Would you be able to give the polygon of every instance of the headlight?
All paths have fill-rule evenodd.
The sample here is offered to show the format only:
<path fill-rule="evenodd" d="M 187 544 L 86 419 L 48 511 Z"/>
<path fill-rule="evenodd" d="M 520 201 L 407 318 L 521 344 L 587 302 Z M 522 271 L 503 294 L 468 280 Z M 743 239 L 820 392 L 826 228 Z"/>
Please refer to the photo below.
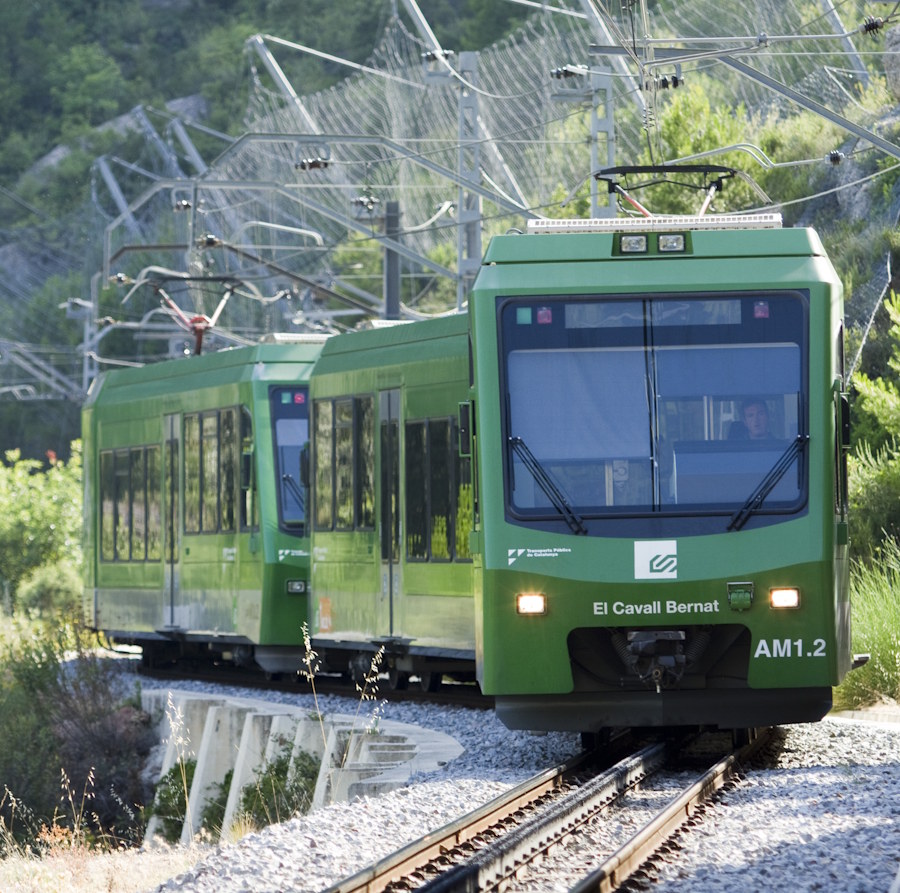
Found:
<path fill-rule="evenodd" d="M 781 609 L 794 609 L 799 608 L 800 600 L 800 594 L 798 588 L 777 588 L 770 590 L 770 604 L 772 608 Z"/>
<path fill-rule="evenodd" d="M 516 607 L 517 613 L 525 615 L 541 615 L 546 613 L 546 596 L 541 593 L 518 593 L 516 599 Z"/>

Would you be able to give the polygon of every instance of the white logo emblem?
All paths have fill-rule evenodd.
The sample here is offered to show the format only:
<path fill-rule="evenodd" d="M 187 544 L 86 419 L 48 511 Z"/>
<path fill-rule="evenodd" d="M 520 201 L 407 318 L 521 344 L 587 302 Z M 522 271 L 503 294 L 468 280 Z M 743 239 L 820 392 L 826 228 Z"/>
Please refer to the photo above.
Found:
<path fill-rule="evenodd" d="M 541 558 L 539 559 L 557 558 L 571 553 L 571 548 L 565 547 L 545 547 L 543 548 L 510 548 L 507 550 L 508 566 L 510 566 L 523 556 L 528 559 Z"/>
<path fill-rule="evenodd" d="M 634 541 L 634 579 L 677 579 L 677 543 L 674 539 L 667 541 Z"/>

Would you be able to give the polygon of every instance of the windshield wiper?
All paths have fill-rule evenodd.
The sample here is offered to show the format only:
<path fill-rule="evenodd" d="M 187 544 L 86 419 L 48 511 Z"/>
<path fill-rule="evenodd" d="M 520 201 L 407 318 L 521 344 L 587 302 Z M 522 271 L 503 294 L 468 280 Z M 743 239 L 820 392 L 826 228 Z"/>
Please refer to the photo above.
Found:
<path fill-rule="evenodd" d="M 739 530 L 745 525 L 750 516 L 760 508 L 767 497 L 778 482 L 805 447 L 809 439 L 809 435 L 798 435 L 779 458 L 741 507 L 730 519 L 727 530 Z"/>
<path fill-rule="evenodd" d="M 565 495 L 529 448 L 521 437 L 510 436 L 508 441 L 512 449 L 521 460 L 541 489 L 559 513 L 565 520 L 573 532 L 580 535 L 586 535 L 587 531 L 582 518 L 573 510 Z"/>
<path fill-rule="evenodd" d="M 282 481 L 287 485 L 286 489 L 290 490 L 299 504 L 301 510 L 305 513 L 306 509 L 305 502 L 305 495 L 302 489 L 290 473 L 284 473 L 282 476 Z"/>

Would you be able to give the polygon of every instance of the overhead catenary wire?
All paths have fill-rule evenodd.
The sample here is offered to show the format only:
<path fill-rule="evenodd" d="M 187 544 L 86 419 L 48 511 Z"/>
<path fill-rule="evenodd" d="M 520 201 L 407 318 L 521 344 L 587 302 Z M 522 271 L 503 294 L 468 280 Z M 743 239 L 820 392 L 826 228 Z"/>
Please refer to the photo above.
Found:
<path fill-rule="evenodd" d="M 341 245 L 348 245 L 352 193 L 366 184 L 384 200 L 390 197 L 402 203 L 400 237 L 422 258 L 454 250 L 460 221 L 435 211 L 454 199 L 457 186 L 424 169 L 424 160 L 455 172 L 460 151 L 481 149 L 481 181 L 499 201 L 509 202 L 514 194 L 503 166 L 511 172 L 524 197 L 518 217 L 483 201 L 481 224 L 485 234 L 522 223 L 524 214 L 560 214 L 560 192 L 581 193 L 589 176 L 586 104 L 559 105 L 548 71 L 571 63 L 583 68 L 585 102 L 590 102 L 589 77 L 603 72 L 613 87 L 617 151 L 622 159 L 665 155 L 658 128 L 673 93 L 655 89 L 654 118 L 642 122 L 628 100 L 629 78 L 588 54 L 593 39 L 583 11 L 573 4 L 543 4 L 513 35 L 479 51 L 479 111 L 491 135 L 459 145 L 459 95 L 468 85 L 453 76 L 433 83 L 422 61 L 423 41 L 385 13 L 385 28 L 369 59 L 346 66 L 351 75 L 336 86 L 301 97 L 313 121 L 343 134 L 388 133 L 393 144 L 409 150 L 405 155 L 376 146 L 330 144 L 327 169 L 295 171 L 301 137 L 292 107 L 265 79 L 251 73 L 248 130 L 285 133 L 294 143 L 248 145 L 211 161 L 208 173 L 185 179 L 179 199 L 197 199 L 190 212 L 174 219 L 166 192 L 139 197 L 149 175 L 161 177 L 161 161 L 146 144 L 138 157 L 119 154 L 130 167 L 121 174 L 127 203 L 148 248 L 162 240 L 153 236 L 153 226 L 174 227 L 186 244 L 200 230 L 228 237 L 245 221 L 263 219 L 272 224 L 268 233 L 252 229 L 253 239 L 230 240 L 256 258 L 216 249 L 160 256 L 158 265 L 201 265 L 205 273 L 256 282 L 267 297 L 243 301 L 237 292 L 220 318 L 243 330 L 280 324 L 275 299 L 288 274 L 326 281 L 329 266 L 340 268 Z M 839 42 L 845 35 L 857 35 L 856 52 L 872 61 L 884 55 L 880 42 L 884 27 L 896 21 L 897 3 L 876 9 L 884 25 L 877 32 L 859 33 L 865 5 L 854 0 L 835 4 L 847 25 L 829 35 L 824 14 L 804 22 L 799 13 L 809 7 L 782 0 L 760 0 L 751 8 L 700 0 L 659 0 L 654 4 L 595 2 L 645 74 L 665 74 L 669 62 L 654 55 L 645 60 L 642 47 L 665 47 L 660 34 L 678 35 L 679 46 L 705 50 L 755 43 L 753 63 L 823 104 L 860 117 L 870 113 L 853 81 L 855 72 Z M 789 106 L 740 76 L 717 70 L 717 84 L 731 104 L 757 119 L 790 113 Z M 116 220 L 119 214 L 98 184 L 97 207 L 105 209 L 97 244 L 106 228 L 110 254 L 141 245 Z M 861 189 L 869 174 L 828 190 L 810 188 L 809 195 L 788 202 L 809 205 L 847 189 Z M 254 188 L 225 190 L 212 184 L 291 181 L 291 192 Z M 290 245 L 290 229 L 307 227 L 321 233 L 322 246 Z M 699 58 L 683 67 L 689 79 L 719 64 L 712 58 Z M 17 272 L 2 288 L 24 297 L 33 290 Z M 341 60 L 326 47 L 304 47 L 319 61 Z M 208 305 L 217 293 L 193 282 L 184 296 L 201 294 Z M 356 234 L 352 247 L 380 247 L 377 237 Z M 150 110 L 149 118 L 168 127 L 173 117 Z M 290 52 L 291 35 L 269 36 Z M 760 45 L 757 22 L 766 22 L 767 41 Z M 412 281 L 415 263 L 403 267 Z"/>

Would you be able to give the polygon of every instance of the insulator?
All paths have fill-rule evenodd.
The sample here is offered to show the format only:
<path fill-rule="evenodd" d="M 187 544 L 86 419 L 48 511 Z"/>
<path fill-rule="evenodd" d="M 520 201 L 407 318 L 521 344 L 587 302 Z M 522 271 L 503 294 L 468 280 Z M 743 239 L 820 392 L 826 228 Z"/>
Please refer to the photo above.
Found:
<path fill-rule="evenodd" d="M 838 150 L 831 150 L 826 157 L 832 166 L 836 166 L 840 165 L 844 158 L 844 153 Z"/>
<path fill-rule="evenodd" d="M 861 33 L 868 34 L 873 34 L 879 32 L 884 25 L 883 19 L 879 17 L 867 16 L 860 28 Z"/>

